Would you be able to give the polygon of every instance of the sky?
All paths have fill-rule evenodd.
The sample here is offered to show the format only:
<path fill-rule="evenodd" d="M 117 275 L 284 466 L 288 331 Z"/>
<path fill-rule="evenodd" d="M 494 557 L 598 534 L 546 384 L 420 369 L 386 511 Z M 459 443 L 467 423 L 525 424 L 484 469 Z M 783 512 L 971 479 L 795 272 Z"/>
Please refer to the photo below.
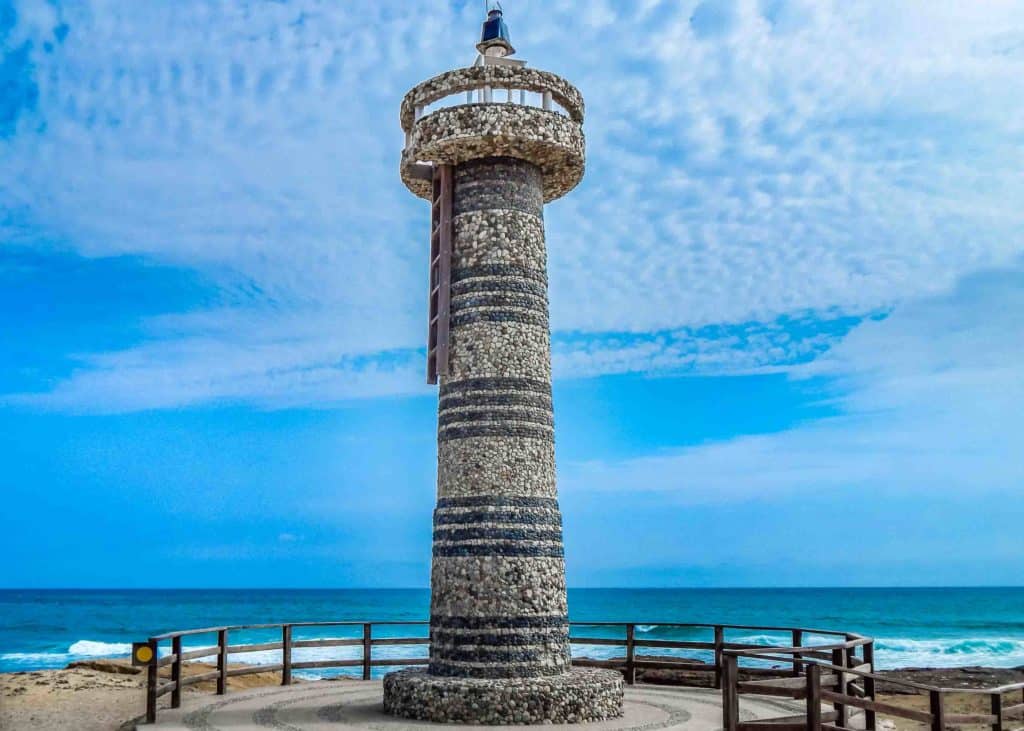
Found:
<path fill-rule="evenodd" d="M 504 12 L 521 59 L 570 79 L 586 97 L 587 175 L 576 191 L 547 207 L 558 472 L 570 586 L 784 586 L 1021 584 L 1024 511 L 1024 5 L 1016 0 L 855 0 L 506 0 Z M 483 3 L 472 1 L 0 0 L 0 550 L 0 587 L 426 587 L 436 462 L 436 390 L 424 383 L 428 210 L 399 181 L 399 103 L 407 89 L 434 74 L 473 62 Z"/>

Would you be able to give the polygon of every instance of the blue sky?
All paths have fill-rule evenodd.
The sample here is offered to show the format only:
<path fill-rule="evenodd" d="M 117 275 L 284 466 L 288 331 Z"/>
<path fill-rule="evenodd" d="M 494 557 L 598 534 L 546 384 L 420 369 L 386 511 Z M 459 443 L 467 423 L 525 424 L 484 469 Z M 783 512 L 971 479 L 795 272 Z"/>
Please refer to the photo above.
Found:
<path fill-rule="evenodd" d="M 582 586 L 1019 584 L 1024 543 L 1024 377 L 1024 5 L 1014 1 L 901 3 L 803 0 L 606 1 L 508 0 L 505 13 L 521 56 L 578 84 L 587 101 L 588 172 L 579 189 L 547 209 L 559 471 L 570 585 Z M 0 0 L 0 483 L 2 586 L 424 586 L 428 583 L 436 395 L 423 381 L 427 210 L 398 180 L 400 97 L 432 73 L 472 62 L 479 2 L 155 2 Z M 837 534 L 852 541 L 850 551 L 827 549 Z"/>

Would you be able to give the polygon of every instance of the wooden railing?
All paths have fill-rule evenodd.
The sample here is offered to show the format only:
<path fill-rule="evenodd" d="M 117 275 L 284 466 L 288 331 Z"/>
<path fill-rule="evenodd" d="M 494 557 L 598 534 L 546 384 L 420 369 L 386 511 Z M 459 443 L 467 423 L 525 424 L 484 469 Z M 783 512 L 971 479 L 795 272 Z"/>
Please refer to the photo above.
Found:
<path fill-rule="evenodd" d="M 149 638 L 147 642 L 154 659 L 147 667 L 147 722 L 155 722 L 159 697 L 169 694 L 171 708 L 180 708 L 183 688 L 206 681 L 216 681 L 216 694 L 226 694 L 230 677 L 279 671 L 281 685 L 291 684 L 294 671 L 335 668 L 360 668 L 363 680 L 370 680 L 373 668 L 428 664 L 427 656 L 412 658 L 374 657 L 373 647 L 390 646 L 430 645 L 428 637 L 379 637 L 374 634 L 374 627 L 427 627 L 429 622 L 318 622 L 224 626 L 166 633 Z M 840 632 L 796 628 L 661 622 L 570 622 L 570 630 L 622 628 L 622 637 L 569 636 L 572 645 L 610 646 L 623 648 L 623 658 L 608 660 L 573 658 L 573 665 L 616 669 L 622 672 L 628 684 L 636 683 L 638 670 L 671 669 L 706 674 L 712 687 L 735 690 L 735 683 L 723 684 L 744 651 L 758 649 L 765 651 L 787 651 L 784 662 L 792 665 L 791 675 L 799 676 L 804 665 L 801 658 L 823 659 L 823 651 L 840 645 L 800 647 L 805 633 L 842 638 L 844 648 L 850 635 Z M 776 648 L 759 644 L 726 641 L 728 631 L 788 633 L 795 647 Z M 358 647 L 362 649 L 358 658 L 296 661 L 293 653 L 297 648 Z M 710 634 L 709 640 L 668 640 L 637 638 L 637 626 L 700 631 Z M 230 668 L 227 656 L 264 651 L 281 651 L 281 662 Z M 295 629 L 344 629 L 361 631 L 361 637 L 295 639 Z M 712 662 L 682 657 L 670 659 L 647 657 L 637 653 L 659 649 L 705 651 Z M 230 645 L 230 636 L 242 631 L 267 631 L 279 633 L 279 639 L 270 642 Z M 216 657 L 216 671 L 183 676 L 183 663 L 205 657 Z M 183 639 L 216 634 L 216 644 L 184 651 Z M 778 677 L 780 670 L 764 667 L 743 668 L 744 675 Z M 859 638 L 870 648 L 871 639 Z"/>
<path fill-rule="evenodd" d="M 722 706 L 724 731 L 875 731 L 879 715 L 912 721 L 935 731 L 972 725 L 989 727 L 994 731 L 1024 731 L 1024 724 L 1012 728 L 1013 719 L 1024 719 L 1024 683 L 988 688 L 950 688 L 933 686 L 876 674 L 874 669 L 872 640 L 861 636 L 849 635 L 844 643 L 803 648 L 795 641 L 793 647 L 728 649 L 723 652 Z M 741 694 L 767 695 L 806 701 L 802 714 L 744 722 L 739 720 L 739 698 Z M 901 688 L 910 693 L 928 695 L 928 711 L 877 700 L 876 689 L 880 683 Z M 740 666 L 741 658 L 790 668 L 790 677 L 761 680 L 741 680 L 740 675 L 752 669 Z M 948 696 L 953 695 L 988 696 L 989 713 L 948 713 Z"/>

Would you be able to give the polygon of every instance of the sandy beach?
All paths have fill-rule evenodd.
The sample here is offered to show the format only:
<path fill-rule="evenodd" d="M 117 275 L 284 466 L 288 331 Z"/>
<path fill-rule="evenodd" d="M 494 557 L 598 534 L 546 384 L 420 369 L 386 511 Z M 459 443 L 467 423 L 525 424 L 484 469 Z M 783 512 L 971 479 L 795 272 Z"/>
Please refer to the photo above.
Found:
<path fill-rule="evenodd" d="M 134 721 L 143 714 L 145 706 L 144 686 L 145 676 L 125 660 L 97 660 L 73 663 L 65 669 L 0 674 L 0 728 L 4 731 L 117 731 L 134 728 Z M 958 668 L 954 669 L 909 669 L 885 671 L 881 674 L 896 678 L 953 687 L 976 688 L 1024 681 L 1024 669 Z M 956 695 L 949 698 L 947 713 L 987 712 L 987 696 Z M 641 680 L 666 685 L 700 685 L 696 677 L 671 671 L 649 671 L 639 674 Z M 281 676 L 273 671 L 229 679 L 229 689 L 238 690 L 278 684 Z M 898 705 L 924 710 L 928 707 L 928 696 L 894 692 L 894 687 L 885 687 L 878 697 Z M 879 727 L 905 731 L 917 727 L 914 723 L 898 719 L 880 722 Z M 208 672 L 214 667 L 205 663 L 187 663 L 183 670 L 186 676 Z M 187 688 L 186 693 L 211 693 L 214 689 L 213 681 L 206 681 Z M 161 698 L 162 705 L 169 703 L 169 696 Z"/>
<path fill-rule="evenodd" d="M 145 711 L 145 674 L 125 660 L 98 660 L 77 662 L 62 670 L 32 671 L 0 674 L 0 729 L 7 731 L 113 731 L 134 728 L 134 723 Z M 280 674 L 267 672 L 229 679 L 229 690 L 238 690 L 279 684 Z M 186 676 L 209 672 L 216 667 L 205 663 L 186 663 L 182 670 Z M 212 693 L 215 687 L 214 681 L 205 681 L 186 688 L 185 693 Z M 169 703 L 169 695 L 160 699 L 162 708 Z"/>

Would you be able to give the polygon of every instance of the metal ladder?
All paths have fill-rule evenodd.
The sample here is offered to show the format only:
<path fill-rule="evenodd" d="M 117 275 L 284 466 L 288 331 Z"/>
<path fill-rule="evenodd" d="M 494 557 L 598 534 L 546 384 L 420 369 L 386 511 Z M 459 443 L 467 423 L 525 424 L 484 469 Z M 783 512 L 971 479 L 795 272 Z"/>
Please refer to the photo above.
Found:
<path fill-rule="evenodd" d="M 429 289 L 429 317 L 427 359 L 427 383 L 437 385 L 439 376 L 447 376 L 449 368 L 449 333 L 452 245 L 453 165 L 434 165 L 432 182 Z"/>

